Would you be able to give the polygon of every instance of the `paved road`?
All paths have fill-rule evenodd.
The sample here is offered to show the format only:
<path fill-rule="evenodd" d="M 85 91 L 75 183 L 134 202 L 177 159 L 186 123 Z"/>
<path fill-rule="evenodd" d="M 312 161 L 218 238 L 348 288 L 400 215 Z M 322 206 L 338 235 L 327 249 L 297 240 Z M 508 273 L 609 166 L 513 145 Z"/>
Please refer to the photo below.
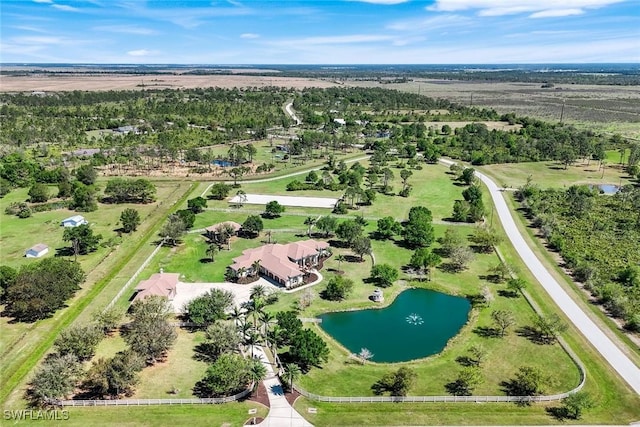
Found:
<path fill-rule="evenodd" d="M 285 106 L 285 110 L 289 115 L 296 123 L 298 125 L 302 124 L 302 122 L 298 117 L 293 111 L 292 106 L 292 104 L 294 103 L 290 102 Z"/>
<path fill-rule="evenodd" d="M 290 405 L 286 399 L 279 379 L 275 374 L 273 367 L 269 362 L 261 347 L 255 345 L 254 350 L 254 357 L 260 359 L 263 363 L 267 371 L 267 377 L 263 382 L 267 391 L 270 406 L 268 416 L 258 425 L 265 427 L 314 427 L 308 422 Z"/>
<path fill-rule="evenodd" d="M 628 358 L 582 310 L 564 290 L 535 255 L 518 229 L 505 200 L 502 190 L 487 176 L 476 171 L 478 178 L 488 187 L 498 215 L 509 238 L 515 249 L 536 278 L 551 297 L 572 322 L 611 365 L 624 379 L 636 393 L 640 394 L 640 369 Z M 441 159 L 442 163 L 449 165 L 455 162 Z"/>

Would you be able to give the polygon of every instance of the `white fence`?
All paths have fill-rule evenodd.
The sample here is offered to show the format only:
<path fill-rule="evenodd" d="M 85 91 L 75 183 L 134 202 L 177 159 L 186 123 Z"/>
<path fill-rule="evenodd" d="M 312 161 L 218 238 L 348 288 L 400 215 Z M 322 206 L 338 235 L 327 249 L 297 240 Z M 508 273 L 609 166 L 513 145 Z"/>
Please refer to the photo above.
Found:
<path fill-rule="evenodd" d="M 164 243 L 164 240 L 158 244 L 158 245 L 142 264 L 129 280 L 125 284 L 118 293 L 105 308 L 105 311 L 112 307 L 128 289 L 133 282 L 135 281 L 138 276 L 148 265 L 153 258 L 162 247 Z"/>
<path fill-rule="evenodd" d="M 164 405 L 183 405 L 206 404 L 221 404 L 236 401 L 246 396 L 251 393 L 251 388 L 249 388 L 235 395 L 221 398 L 195 398 L 173 399 L 123 399 L 101 400 L 66 400 L 51 402 L 58 406 L 64 407 L 68 406 L 81 407 L 110 406 L 141 406 Z"/>
<path fill-rule="evenodd" d="M 584 385 L 584 377 L 579 386 L 568 392 L 554 395 L 542 396 L 351 396 L 345 397 L 323 396 L 310 393 L 294 384 L 294 389 L 304 396 L 310 399 L 323 402 L 346 403 L 383 403 L 387 402 L 398 403 L 433 403 L 437 402 L 446 403 L 472 403 L 495 402 L 543 402 L 558 401 L 580 390 Z"/>

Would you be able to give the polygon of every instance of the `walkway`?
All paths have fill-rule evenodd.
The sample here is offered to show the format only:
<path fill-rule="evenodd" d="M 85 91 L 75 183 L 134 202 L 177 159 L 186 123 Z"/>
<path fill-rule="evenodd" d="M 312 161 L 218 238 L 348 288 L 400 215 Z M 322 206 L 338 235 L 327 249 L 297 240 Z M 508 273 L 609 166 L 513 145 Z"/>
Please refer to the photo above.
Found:
<path fill-rule="evenodd" d="M 511 242 L 521 258 L 538 281 L 559 307 L 585 337 L 632 388 L 636 393 L 640 394 L 640 370 L 582 310 L 564 290 L 536 256 L 519 230 L 504 198 L 503 192 L 488 176 L 476 171 L 476 175 L 488 188 L 505 231 Z M 441 159 L 440 162 L 447 165 L 452 165 L 453 161 Z"/>
<path fill-rule="evenodd" d="M 268 427 L 313 427 L 313 425 L 307 422 L 288 402 L 285 397 L 283 389 L 279 379 L 275 374 L 272 366 L 261 347 L 257 346 L 253 349 L 254 357 L 262 360 L 267 372 L 267 377 L 263 382 L 267 391 L 270 407 L 267 417 L 258 425 Z"/>

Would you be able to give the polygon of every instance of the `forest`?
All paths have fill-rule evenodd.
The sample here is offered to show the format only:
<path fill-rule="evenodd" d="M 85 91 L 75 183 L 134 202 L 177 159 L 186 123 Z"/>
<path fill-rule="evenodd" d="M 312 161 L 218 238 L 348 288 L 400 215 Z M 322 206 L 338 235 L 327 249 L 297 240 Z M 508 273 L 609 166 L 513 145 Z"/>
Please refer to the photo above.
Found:
<path fill-rule="evenodd" d="M 518 190 L 517 195 L 536 226 L 551 248 L 559 252 L 576 280 L 583 283 L 613 316 L 623 319 L 627 328 L 636 331 L 640 331 L 640 252 L 640 189 L 630 185 L 624 186 L 613 196 L 601 195 L 598 190 L 583 186 L 573 186 L 565 190 L 557 189 L 540 189 L 531 183 Z"/>
<path fill-rule="evenodd" d="M 26 187 L 35 182 L 56 183 L 61 181 L 60 176 L 87 157 L 95 167 L 153 161 L 165 165 L 194 161 L 193 172 L 208 169 L 213 159 L 223 158 L 244 174 L 271 171 L 274 167 L 267 163 L 258 170 L 239 170 L 243 163 L 250 162 L 255 149 L 246 142 L 277 138 L 279 146 L 271 149 L 273 153 L 280 149 L 285 161 L 295 155 L 301 163 L 333 151 L 363 147 L 392 158 L 414 158 L 417 150 L 428 163 L 445 156 L 478 164 L 555 160 L 567 166 L 579 159 L 603 161 L 605 150 L 632 146 L 632 153 L 640 152 L 618 135 L 604 136 L 560 123 L 550 123 L 511 114 L 499 115 L 493 110 L 460 106 L 444 100 L 379 88 L 357 88 L 342 87 L 326 89 L 310 88 L 299 91 L 278 88 L 254 89 L 214 89 L 84 92 L 53 93 L 43 96 L 28 94 L 1 94 L 0 101 L 2 158 L 0 162 L 2 194 L 14 187 Z M 288 130 L 294 123 L 284 111 L 284 105 L 290 101 L 303 121 L 301 130 Z M 631 176 L 638 175 L 638 155 L 628 157 L 628 170 Z M 510 129 L 489 129 L 487 123 L 501 123 Z M 226 147 L 224 151 L 213 153 L 211 147 Z M 238 157 L 239 149 L 250 150 Z M 452 124 L 461 123 L 454 130 Z M 281 157 L 274 154 L 270 160 Z"/>

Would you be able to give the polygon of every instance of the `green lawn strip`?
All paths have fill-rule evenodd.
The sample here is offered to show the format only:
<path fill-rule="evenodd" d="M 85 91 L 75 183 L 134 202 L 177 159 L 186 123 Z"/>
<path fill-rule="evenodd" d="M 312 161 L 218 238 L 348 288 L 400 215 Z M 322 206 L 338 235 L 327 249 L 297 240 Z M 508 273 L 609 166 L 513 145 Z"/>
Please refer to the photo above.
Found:
<path fill-rule="evenodd" d="M 306 217 L 310 216 L 314 218 L 331 214 L 331 210 L 327 209 L 315 208 L 307 209 L 301 208 L 297 209 L 291 208 L 286 208 L 286 210 L 280 217 L 274 218 L 262 218 L 264 230 L 293 229 L 298 229 L 306 233 L 308 227 L 304 223 Z M 242 208 L 238 209 L 232 209 L 229 211 L 207 210 L 197 215 L 193 229 L 196 230 L 205 228 L 223 221 L 233 221 L 241 224 L 246 220 L 249 215 L 260 215 L 264 210 L 264 206 L 254 205 L 246 205 Z M 344 216 L 348 218 L 353 216 Z"/>
<path fill-rule="evenodd" d="M 44 338 L 36 344 L 31 352 L 20 352 L 27 355 L 21 361 L 19 366 L 10 370 L 4 369 L 4 382 L 0 394 L 0 401 L 4 401 L 25 377 L 49 349 L 60 332 L 74 321 L 104 289 L 109 284 L 116 274 L 130 262 L 129 254 L 139 252 L 162 224 L 159 220 L 155 225 L 151 224 L 147 230 L 130 252 L 121 252 L 117 260 L 104 277 L 96 282 L 82 298 L 73 302 L 68 309 L 55 315 L 52 327 Z M 194 187 L 192 186 L 175 205 L 179 206 L 190 194 Z"/>
<path fill-rule="evenodd" d="M 562 287 L 583 309 L 590 317 L 594 321 L 601 326 L 605 332 L 610 331 L 609 336 L 619 343 L 623 344 L 625 352 L 636 364 L 640 365 L 640 349 L 635 343 L 619 325 L 591 301 L 589 294 L 579 289 L 573 281 L 572 277 L 565 272 L 558 264 L 559 255 L 551 252 L 546 248 L 544 244 L 536 234 L 536 230 L 528 226 L 529 221 L 524 217 L 523 212 L 519 210 L 516 202 L 511 195 L 507 195 L 506 200 L 513 214 L 516 219 L 516 223 L 520 231 L 529 236 L 529 242 L 533 243 L 530 247 Z M 528 269 L 524 268 L 528 274 Z M 531 275 L 533 281 L 535 281 Z"/>
<path fill-rule="evenodd" d="M 559 421 L 546 412 L 546 408 L 560 406 L 559 402 L 533 404 L 529 406 L 521 406 L 511 403 L 350 403 L 334 403 L 314 401 L 301 397 L 295 401 L 294 408 L 299 412 L 311 423 L 318 427 L 339 425 L 343 427 L 351 426 L 376 425 L 382 426 L 395 425 L 548 425 L 625 424 L 634 419 L 631 413 L 613 413 L 606 408 L 599 407 L 586 412 L 581 420 L 569 420 Z M 317 414 L 308 413 L 308 408 L 316 408 Z"/>
<path fill-rule="evenodd" d="M 68 419 L 58 423 L 68 426 L 80 426 L 117 425 L 123 427 L 153 426 L 162 427 L 169 425 L 182 426 L 212 426 L 222 425 L 232 427 L 241 427 L 254 416 L 264 418 L 268 412 L 268 407 L 249 401 L 215 405 L 184 405 L 91 407 L 65 408 L 68 412 Z M 15 422 L 15 425 L 42 424 L 42 420 L 37 421 L 24 420 Z M 257 414 L 249 415 L 249 409 L 257 409 Z"/>
<path fill-rule="evenodd" d="M 498 186 L 505 185 L 512 188 L 517 188 L 525 184 L 530 175 L 533 183 L 543 188 L 552 187 L 568 187 L 574 184 L 626 184 L 630 182 L 619 166 L 613 162 L 607 163 L 604 173 L 604 177 L 597 161 L 591 161 L 588 166 L 582 159 L 565 170 L 563 165 L 553 161 L 541 162 L 531 162 L 500 164 L 478 167 L 479 170 L 493 177 Z"/>

